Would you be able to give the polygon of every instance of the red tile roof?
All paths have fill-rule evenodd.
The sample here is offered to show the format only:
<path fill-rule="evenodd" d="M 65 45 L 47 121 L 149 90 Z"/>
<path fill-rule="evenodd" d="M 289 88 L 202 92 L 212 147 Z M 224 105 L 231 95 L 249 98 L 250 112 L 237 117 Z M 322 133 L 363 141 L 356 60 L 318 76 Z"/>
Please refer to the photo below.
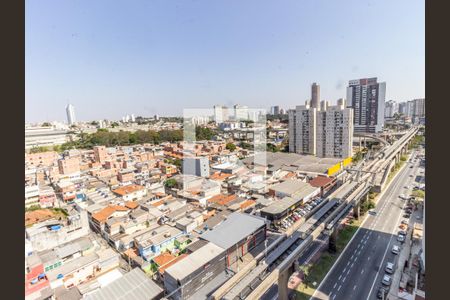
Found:
<path fill-rule="evenodd" d="M 144 187 L 139 185 L 132 184 L 130 185 L 121 187 L 114 190 L 113 191 L 113 192 L 122 196 L 138 191 L 144 189 Z"/>
<path fill-rule="evenodd" d="M 323 176 L 318 176 L 309 181 L 309 184 L 314 187 L 322 187 L 327 185 L 333 181 L 334 179 L 335 178 L 331 178 Z"/>

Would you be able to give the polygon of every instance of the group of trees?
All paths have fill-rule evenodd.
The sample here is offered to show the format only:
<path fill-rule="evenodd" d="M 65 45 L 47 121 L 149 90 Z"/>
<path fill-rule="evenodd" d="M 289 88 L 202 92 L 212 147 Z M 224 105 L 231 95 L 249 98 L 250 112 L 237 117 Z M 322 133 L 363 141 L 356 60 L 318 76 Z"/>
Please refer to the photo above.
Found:
<path fill-rule="evenodd" d="M 163 130 L 159 131 L 149 130 L 139 130 L 135 132 L 120 131 L 118 132 L 110 132 L 106 129 L 98 129 L 97 132 L 91 134 L 81 133 L 77 136 L 80 138 L 76 141 L 66 143 L 61 146 L 62 151 L 74 148 L 85 148 L 89 149 L 97 145 L 102 145 L 110 147 L 113 146 L 118 146 L 139 144 L 146 143 L 158 144 L 164 142 L 178 142 L 184 139 L 183 130 L 179 129 L 175 130 Z M 195 133 L 196 137 L 196 140 L 211 140 L 216 133 L 212 129 L 204 127 L 196 127 Z M 35 151 L 40 152 L 37 148 Z"/>
<path fill-rule="evenodd" d="M 177 142 L 183 140 L 183 130 L 164 130 L 160 131 L 146 130 L 139 130 L 133 133 L 124 131 L 114 132 L 110 132 L 105 129 L 100 129 L 96 132 L 91 134 L 82 133 L 78 134 L 79 140 L 66 143 L 61 146 L 62 151 L 74 148 L 85 148 L 89 149 L 96 145 L 113 146 L 133 145 L 135 144 L 150 143 L 157 144 L 163 142 Z"/>

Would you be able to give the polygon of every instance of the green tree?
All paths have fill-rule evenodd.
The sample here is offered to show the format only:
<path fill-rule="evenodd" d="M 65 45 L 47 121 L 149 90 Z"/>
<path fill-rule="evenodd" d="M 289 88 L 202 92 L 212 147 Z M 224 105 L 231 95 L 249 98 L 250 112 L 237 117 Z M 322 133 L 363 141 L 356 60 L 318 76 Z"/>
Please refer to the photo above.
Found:
<path fill-rule="evenodd" d="M 276 145 L 275 145 L 271 143 L 267 143 L 267 151 L 272 152 L 278 152 L 279 150 Z"/>
<path fill-rule="evenodd" d="M 232 152 L 236 150 L 236 145 L 233 143 L 227 143 L 226 145 L 226 149 L 227 149 Z"/>
<path fill-rule="evenodd" d="M 168 179 L 164 182 L 164 186 L 168 188 L 173 188 L 176 184 L 177 183 L 175 179 L 171 178 L 172 179 Z"/>
<path fill-rule="evenodd" d="M 196 140 L 210 140 L 216 135 L 215 131 L 210 128 L 206 127 L 204 127 L 196 126 L 195 130 L 196 136 Z"/>
<path fill-rule="evenodd" d="M 41 126 L 46 127 L 51 127 L 52 126 L 49 122 L 45 122 L 41 124 L 43 125 Z"/>
<path fill-rule="evenodd" d="M 43 152 L 50 151 L 50 148 L 43 146 L 37 146 L 39 147 L 34 147 L 30 149 L 30 153 L 39 153 Z"/>

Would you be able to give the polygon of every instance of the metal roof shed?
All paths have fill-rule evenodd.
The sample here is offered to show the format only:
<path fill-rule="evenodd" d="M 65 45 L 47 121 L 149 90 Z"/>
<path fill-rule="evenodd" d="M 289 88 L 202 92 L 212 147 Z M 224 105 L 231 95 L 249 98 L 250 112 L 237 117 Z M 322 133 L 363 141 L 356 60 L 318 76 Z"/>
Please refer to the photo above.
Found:
<path fill-rule="evenodd" d="M 125 275 L 97 291 L 84 297 L 88 300 L 113 300 L 126 299 L 141 300 L 158 299 L 163 292 L 163 289 L 145 275 L 143 271 L 138 268 L 136 268 Z"/>
<path fill-rule="evenodd" d="M 265 225 L 265 220 L 259 217 L 254 216 L 243 213 L 236 212 L 231 214 L 230 214 L 226 220 L 212 230 L 206 232 L 201 235 L 200 238 L 211 242 L 219 246 L 224 249 L 228 249 L 230 248 Z"/>

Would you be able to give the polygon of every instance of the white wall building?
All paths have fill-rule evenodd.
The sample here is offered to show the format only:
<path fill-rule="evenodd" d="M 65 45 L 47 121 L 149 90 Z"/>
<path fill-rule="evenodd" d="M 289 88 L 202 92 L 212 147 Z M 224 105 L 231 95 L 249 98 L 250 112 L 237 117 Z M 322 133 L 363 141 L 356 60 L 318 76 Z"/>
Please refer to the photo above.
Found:
<path fill-rule="evenodd" d="M 298 106 L 293 110 L 289 110 L 288 114 L 289 116 L 289 151 L 294 153 L 316 155 L 316 108 L 310 108 L 308 101 L 304 106 Z"/>
<path fill-rule="evenodd" d="M 326 101 L 322 101 L 319 110 L 310 107 L 308 102 L 303 106 L 297 106 L 295 110 L 289 110 L 289 151 L 295 153 L 302 154 L 317 155 L 318 157 L 345 158 L 352 156 L 353 132 L 354 130 L 353 109 L 349 108 L 345 108 L 343 101 L 340 101 L 341 105 L 332 106 Z"/>
<path fill-rule="evenodd" d="M 219 105 L 215 105 L 214 108 L 214 121 L 218 124 L 225 122 L 229 120 L 228 108 L 225 106 Z"/>
<path fill-rule="evenodd" d="M 247 106 L 235 105 L 234 106 L 234 116 L 235 120 L 247 120 L 248 118 L 248 108 Z"/>
<path fill-rule="evenodd" d="M 317 127 L 316 134 L 317 138 L 316 143 L 316 154 L 318 157 L 345 158 L 352 156 L 353 132 L 353 109 L 344 107 L 343 105 L 329 106 L 326 110 L 317 112 Z"/>

